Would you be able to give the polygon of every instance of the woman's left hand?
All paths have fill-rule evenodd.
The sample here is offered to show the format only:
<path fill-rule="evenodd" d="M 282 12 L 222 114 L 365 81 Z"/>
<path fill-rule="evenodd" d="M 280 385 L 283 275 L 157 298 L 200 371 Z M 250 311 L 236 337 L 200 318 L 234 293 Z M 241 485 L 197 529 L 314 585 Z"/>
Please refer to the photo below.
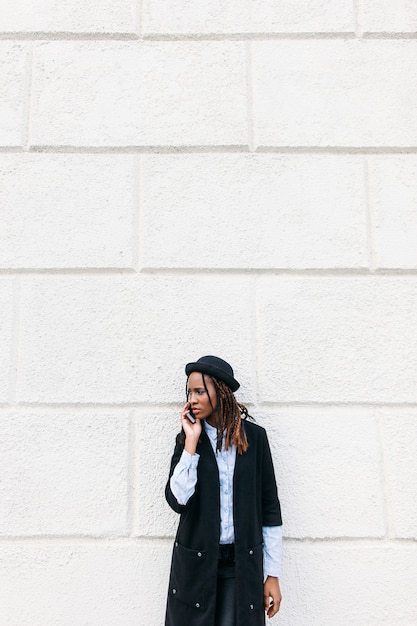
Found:
<path fill-rule="evenodd" d="M 278 577 L 267 576 L 267 577 L 264 583 L 264 605 L 267 616 L 271 618 L 279 611 L 282 598 L 279 583 Z"/>

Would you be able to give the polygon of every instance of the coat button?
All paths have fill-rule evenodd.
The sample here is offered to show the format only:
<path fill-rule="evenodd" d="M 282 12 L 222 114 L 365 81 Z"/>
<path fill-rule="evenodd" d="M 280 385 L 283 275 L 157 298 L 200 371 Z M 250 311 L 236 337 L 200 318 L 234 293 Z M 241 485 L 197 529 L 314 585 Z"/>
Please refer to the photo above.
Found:
<path fill-rule="evenodd" d="M 252 610 L 254 609 L 254 605 L 252 603 L 250 606 L 251 611 Z"/>
<path fill-rule="evenodd" d="M 250 555 L 253 555 L 253 551 L 252 548 L 249 552 Z"/>
<path fill-rule="evenodd" d="M 198 603 L 195 604 L 196 608 L 200 608 L 200 604 Z"/>
<path fill-rule="evenodd" d="M 197 556 L 200 557 L 202 557 L 202 553 L 200 552 L 198 552 Z"/>
<path fill-rule="evenodd" d="M 178 547 L 178 542 L 175 542 L 175 547 Z"/>
<path fill-rule="evenodd" d="M 172 589 L 172 593 L 175 594 L 176 594 L 176 589 Z"/>

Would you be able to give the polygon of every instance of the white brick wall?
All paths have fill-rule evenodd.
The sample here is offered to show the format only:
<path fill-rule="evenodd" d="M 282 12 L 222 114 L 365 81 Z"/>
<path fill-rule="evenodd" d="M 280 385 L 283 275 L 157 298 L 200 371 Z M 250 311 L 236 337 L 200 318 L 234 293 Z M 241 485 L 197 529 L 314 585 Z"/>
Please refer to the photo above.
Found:
<path fill-rule="evenodd" d="M 286 603 L 282 605 L 282 613 L 277 622 L 292 626 L 312 624 L 316 626 L 333 626 L 337 624 L 363 624 L 367 626 L 415 626 L 416 608 L 413 596 L 417 574 L 417 552 L 415 544 L 405 544 L 397 543 L 391 546 L 365 540 L 354 542 L 336 542 L 329 540 L 322 543 L 307 541 L 302 545 L 293 543 L 284 560 L 284 566 L 292 581 L 297 581 L 297 584 L 285 583 Z"/>
<path fill-rule="evenodd" d="M 165 601 L 165 589 L 168 582 L 165 563 L 170 559 L 171 548 L 168 542 L 124 540 L 98 541 L 74 539 L 70 542 L 65 539 L 50 541 L 14 541 L 3 547 L 0 568 L 2 623 L 12 626 L 31 626 L 36 623 L 45 626 L 68 626 L 94 624 L 105 626 L 135 626 L 139 623 L 144 625 L 157 626 L 163 622 L 161 616 Z"/>
<path fill-rule="evenodd" d="M 27 79 L 27 46 L 18 42 L 8 41 L 0 41 L 0 56 L 1 60 L 0 67 L 0 146 L 21 146 L 24 142 L 24 126 L 25 122 L 24 115 L 29 103 L 27 101 L 28 95 L 25 90 Z"/>
<path fill-rule="evenodd" d="M 415 100 L 417 92 L 417 75 L 415 71 L 417 60 L 417 46 L 415 40 L 410 41 L 319 40 L 300 41 L 296 40 L 254 42 L 253 47 L 254 119 L 256 142 L 258 146 L 379 147 L 407 147 L 417 145 L 417 110 L 409 104 Z"/>
<path fill-rule="evenodd" d="M 0 201 L 2 208 L 2 227 L 0 233 L 0 264 L 2 268 L 105 268 L 130 268 L 134 265 L 136 256 L 135 239 L 135 222 L 136 218 L 135 191 L 138 165 L 136 159 L 130 155 L 68 154 L 0 154 Z"/>
<path fill-rule="evenodd" d="M 68 0 L 64 3 L 54 0 L 38 0 L 36 6 L 29 0 L 17 0 L 13 3 L 3 0 L 1 7 L 1 25 L 3 31 L 17 35 L 23 33 L 69 33 L 73 34 L 84 33 L 135 33 L 137 9 L 136 3 L 132 0 L 120 0 L 116 2 L 109 0 L 83 2 L 82 0 Z"/>
<path fill-rule="evenodd" d="M 14 332 L 13 319 L 15 306 L 14 295 L 16 285 L 12 278 L 2 278 L 0 281 L 0 377 L 0 403 L 7 403 L 9 400 L 9 392 L 12 375 L 12 361 L 13 357 L 12 344 L 14 337 Z"/>
<path fill-rule="evenodd" d="M 284 526 L 285 536 L 302 539 L 307 538 L 372 537 L 383 538 L 386 532 L 386 522 L 384 518 L 381 453 L 379 443 L 377 420 L 371 409 L 338 409 L 334 407 L 312 408 L 287 407 L 270 411 L 262 423 L 270 432 L 277 474 L 280 478 L 280 490 L 282 505 L 285 512 Z"/>
<path fill-rule="evenodd" d="M 417 478 L 417 469 L 414 460 L 417 438 L 417 423 L 415 409 L 392 409 L 381 409 L 381 417 L 383 436 L 383 451 L 387 468 L 386 476 L 387 492 L 389 500 L 389 527 L 391 536 L 399 538 L 415 538 L 417 529 L 417 505 L 413 493 L 413 486 Z M 407 475 L 407 481 L 403 477 Z"/>
<path fill-rule="evenodd" d="M 256 33 L 354 32 L 354 15 L 352 3 L 341 0 L 337 0 L 333 2 L 313 0 L 284 0 L 279 3 L 273 0 L 234 0 L 227 2 L 216 0 L 202 5 L 183 0 L 144 0 L 144 24 L 143 29 L 146 34 L 203 34 L 222 33 L 226 34 L 239 33 L 251 34 Z"/>
<path fill-rule="evenodd" d="M 417 284 L 413 277 L 338 277 L 278 278 L 270 276 L 260 279 L 258 324 L 259 334 L 259 390 L 264 399 L 271 402 L 362 402 L 385 403 L 417 402 L 417 345 L 413 332 L 417 303 Z"/>
<path fill-rule="evenodd" d="M 110 42 L 97 40 L 93 42 L 67 41 L 34 44 L 33 63 L 33 97 L 29 141 L 33 145 L 72 146 L 91 146 L 238 145 L 247 144 L 246 65 L 244 44 L 239 42 Z"/>
<path fill-rule="evenodd" d="M 417 114 L 417 13 L 413 0 L 284 0 L 216 0 L 203 4 L 174 0 L 52 1 L 2 0 L 0 12 L 0 625 L 10 626 L 162 626 L 172 538 L 178 518 L 164 503 L 164 487 L 185 386 L 183 363 L 209 352 L 232 361 L 243 389 L 238 394 L 269 433 L 283 507 L 285 544 L 282 611 L 271 623 L 282 626 L 414 626 L 417 620 L 417 509 L 415 505 L 417 425 Z"/>
<path fill-rule="evenodd" d="M 361 16 L 360 17 L 364 31 L 371 33 L 415 33 L 417 26 L 417 14 L 414 0 L 398 0 L 394 3 L 389 0 L 360 0 L 359 4 Z"/>
<path fill-rule="evenodd" d="M 328 268 L 367 267 L 366 203 L 363 181 L 363 158 L 358 156 L 252 155 L 207 155 L 168 155 L 148 156 L 143 161 L 143 201 L 141 239 L 142 264 L 147 268 Z M 167 242 L 160 247 L 160 240 Z"/>
<path fill-rule="evenodd" d="M 0 427 L 0 472 L 2 476 L 0 504 L 1 527 L 0 532 L 2 536 L 19 535 L 125 535 L 128 531 L 128 498 L 129 468 L 128 457 L 129 435 L 129 423 L 125 415 L 115 416 L 90 413 L 74 414 L 56 412 L 48 417 L 44 413 L 20 415 L 14 412 L 2 416 Z"/>
<path fill-rule="evenodd" d="M 52 276 L 22 278 L 19 369 L 17 380 L 17 396 L 22 402 L 70 403 L 74 402 L 108 404 L 173 402 L 184 399 L 183 366 L 190 354 L 206 353 L 212 346 L 214 352 L 227 353 L 230 360 L 242 362 L 241 370 L 248 400 L 255 398 L 255 382 L 252 370 L 253 282 L 250 278 L 205 276 L 168 277 L 139 274 L 120 277 L 113 275 L 94 276 Z M 216 308 L 211 304 L 215 294 L 218 301 Z M 232 328 L 235 336 L 229 335 Z"/>
<path fill-rule="evenodd" d="M 390 268 L 417 269 L 417 222 L 416 218 L 417 186 L 417 160 L 415 155 L 399 156 L 389 156 L 375 156 L 370 160 L 369 171 L 369 184 L 372 190 L 371 196 L 371 207 L 374 217 L 375 263 L 378 268 Z"/>

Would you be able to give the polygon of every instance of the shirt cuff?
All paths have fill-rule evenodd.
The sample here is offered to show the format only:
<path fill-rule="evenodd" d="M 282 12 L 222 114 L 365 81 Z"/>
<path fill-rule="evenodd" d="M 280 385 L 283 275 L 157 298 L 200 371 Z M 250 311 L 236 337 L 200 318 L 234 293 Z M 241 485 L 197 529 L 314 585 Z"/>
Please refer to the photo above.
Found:
<path fill-rule="evenodd" d="M 282 570 L 281 568 L 282 554 L 282 526 L 266 526 L 262 528 L 264 546 L 263 550 L 264 560 L 264 572 L 265 576 L 272 576 L 280 578 Z"/>

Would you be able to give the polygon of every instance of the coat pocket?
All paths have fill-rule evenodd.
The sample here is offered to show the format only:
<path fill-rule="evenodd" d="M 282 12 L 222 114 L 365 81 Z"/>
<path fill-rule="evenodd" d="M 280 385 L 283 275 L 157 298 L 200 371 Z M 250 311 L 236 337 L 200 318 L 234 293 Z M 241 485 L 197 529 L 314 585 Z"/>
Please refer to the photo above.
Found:
<path fill-rule="evenodd" d="M 188 549 L 175 541 L 173 552 L 169 594 L 172 598 L 182 602 L 198 610 L 204 610 L 205 606 L 205 573 L 206 551 Z"/>
<path fill-rule="evenodd" d="M 261 543 L 253 547 L 246 548 L 244 571 L 246 572 L 245 581 L 245 601 L 248 614 L 253 617 L 258 616 L 261 612 L 263 615 L 263 544 Z"/>

